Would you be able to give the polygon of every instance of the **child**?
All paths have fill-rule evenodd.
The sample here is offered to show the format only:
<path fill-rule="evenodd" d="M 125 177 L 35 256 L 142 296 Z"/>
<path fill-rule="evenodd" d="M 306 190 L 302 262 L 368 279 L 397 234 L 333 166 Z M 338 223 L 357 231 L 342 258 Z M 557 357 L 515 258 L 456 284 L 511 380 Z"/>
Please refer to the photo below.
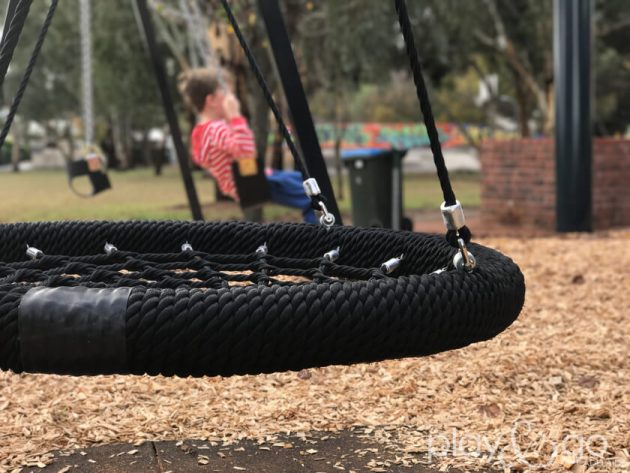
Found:
<path fill-rule="evenodd" d="M 197 114 L 198 122 L 192 132 L 191 141 L 193 160 L 199 165 L 209 170 L 215 179 L 222 193 L 238 202 L 239 198 L 232 171 L 232 163 L 236 160 L 253 158 L 256 154 L 254 136 L 246 120 L 241 114 L 240 103 L 233 93 L 219 84 L 218 76 L 219 72 L 211 69 L 194 69 L 185 74 L 181 86 L 181 90 L 187 102 Z M 273 171 L 267 174 L 272 201 L 284 205 L 300 208 L 306 222 L 313 223 L 317 221 L 309 200 L 302 188 L 300 172 Z"/>

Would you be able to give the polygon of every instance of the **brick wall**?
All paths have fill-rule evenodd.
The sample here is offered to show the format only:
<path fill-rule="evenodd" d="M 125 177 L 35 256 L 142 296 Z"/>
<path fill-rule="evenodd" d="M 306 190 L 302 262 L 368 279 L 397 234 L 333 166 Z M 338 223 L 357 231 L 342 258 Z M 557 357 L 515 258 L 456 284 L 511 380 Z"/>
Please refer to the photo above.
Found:
<path fill-rule="evenodd" d="M 484 223 L 533 227 L 555 231 L 555 153 L 553 139 L 518 139 L 502 141 L 485 141 L 480 152 L 482 172 L 481 216 Z M 619 226 L 630 226 L 630 140 L 604 139 L 594 139 L 593 172 L 593 226 L 598 230 Z"/>

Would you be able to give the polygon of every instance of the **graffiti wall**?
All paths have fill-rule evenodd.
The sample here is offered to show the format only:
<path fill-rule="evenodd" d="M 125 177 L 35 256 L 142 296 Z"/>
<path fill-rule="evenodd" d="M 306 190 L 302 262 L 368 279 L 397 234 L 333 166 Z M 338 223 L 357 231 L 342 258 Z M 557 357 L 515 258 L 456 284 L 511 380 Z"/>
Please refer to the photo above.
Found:
<path fill-rule="evenodd" d="M 342 149 L 365 148 L 388 148 L 393 147 L 401 149 L 408 149 L 416 147 L 424 147 L 430 145 L 425 125 L 414 123 L 349 123 L 343 132 Z M 443 122 L 438 124 L 438 129 L 443 147 L 450 148 L 468 146 L 468 142 L 459 127 L 452 123 Z M 333 123 L 318 123 L 316 127 L 322 148 L 333 148 L 337 131 Z M 476 140 L 486 137 L 490 137 L 490 129 L 478 126 L 466 125 L 466 132 Z M 492 139 L 507 139 L 517 137 L 516 133 L 500 131 L 493 131 Z"/>

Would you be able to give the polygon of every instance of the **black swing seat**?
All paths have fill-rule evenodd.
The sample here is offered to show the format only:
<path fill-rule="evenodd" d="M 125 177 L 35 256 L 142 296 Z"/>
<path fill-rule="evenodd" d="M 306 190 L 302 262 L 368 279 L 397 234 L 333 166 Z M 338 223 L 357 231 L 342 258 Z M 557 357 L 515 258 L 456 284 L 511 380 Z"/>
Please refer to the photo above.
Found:
<path fill-rule="evenodd" d="M 506 329 L 517 317 L 524 303 L 524 277 L 515 263 L 495 250 L 471 243 L 469 248 L 477 260 L 477 268 L 470 273 L 450 267 L 441 272 L 434 272 L 449 265 L 455 251 L 442 236 L 372 228 L 334 227 L 330 230 L 309 224 L 257 224 L 245 222 L 111 222 L 95 221 L 0 224 L 0 369 L 18 372 L 40 372 L 77 375 L 114 373 L 187 376 L 251 374 L 428 355 L 489 339 Z M 401 254 L 405 254 L 397 271 L 386 275 L 380 268 L 384 261 Z M 333 262 L 324 254 L 339 246 L 339 258 Z"/>

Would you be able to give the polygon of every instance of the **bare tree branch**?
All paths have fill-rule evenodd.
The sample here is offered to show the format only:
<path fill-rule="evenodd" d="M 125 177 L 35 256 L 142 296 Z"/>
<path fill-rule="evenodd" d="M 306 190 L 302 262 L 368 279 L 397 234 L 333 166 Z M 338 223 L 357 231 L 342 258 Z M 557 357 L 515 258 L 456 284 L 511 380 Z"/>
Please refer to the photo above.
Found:
<path fill-rule="evenodd" d="M 497 37 L 493 39 L 478 29 L 473 32 L 474 36 L 483 44 L 496 50 L 504 55 L 508 63 L 521 77 L 536 99 L 539 110 L 546 116 L 548 115 L 548 104 L 544 89 L 537 81 L 530 68 L 520 56 L 513 43 L 506 33 L 506 29 L 502 19 L 497 9 L 496 0 L 483 0 L 493 21 Z"/>

